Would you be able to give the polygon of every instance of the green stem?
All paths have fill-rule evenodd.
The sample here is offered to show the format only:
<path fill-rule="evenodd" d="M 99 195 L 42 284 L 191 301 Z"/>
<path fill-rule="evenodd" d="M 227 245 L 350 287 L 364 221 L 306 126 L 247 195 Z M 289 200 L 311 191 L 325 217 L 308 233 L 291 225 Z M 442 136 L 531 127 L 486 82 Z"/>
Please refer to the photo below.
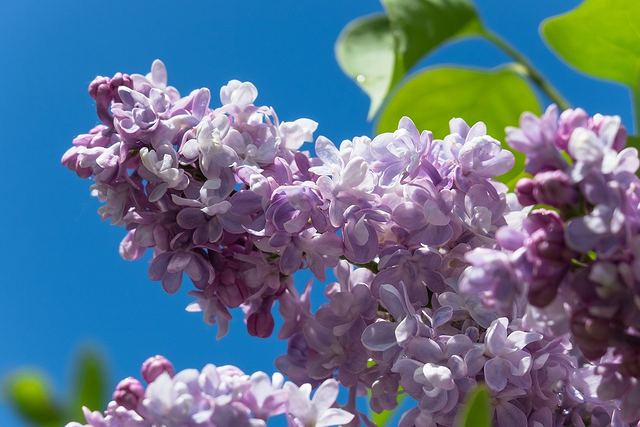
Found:
<path fill-rule="evenodd" d="M 553 85 L 545 79 L 542 75 L 527 58 L 496 34 L 486 29 L 482 35 L 489 41 L 493 43 L 522 67 L 521 71 L 527 77 L 562 110 L 569 108 L 569 104 L 565 99 Z"/>

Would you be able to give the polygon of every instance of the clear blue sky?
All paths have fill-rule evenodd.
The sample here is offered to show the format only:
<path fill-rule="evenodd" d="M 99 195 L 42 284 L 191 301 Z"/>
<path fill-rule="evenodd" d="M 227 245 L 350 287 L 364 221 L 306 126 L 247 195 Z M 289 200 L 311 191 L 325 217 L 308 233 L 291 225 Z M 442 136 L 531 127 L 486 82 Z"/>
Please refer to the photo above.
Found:
<path fill-rule="evenodd" d="M 70 360 L 78 347 L 87 342 L 100 346 L 108 357 L 112 380 L 137 373 L 140 362 L 157 352 L 167 355 L 180 368 L 201 366 L 208 362 L 237 364 L 247 371 L 260 370 L 273 371 L 273 358 L 285 351 L 285 341 L 249 338 L 239 318 L 232 325 L 230 336 L 216 343 L 215 331 L 203 324 L 199 315 L 183 312 L 189 299 L 184 293 L 170 297 L 146 277 L 146 262 L 128 263 L 118 257 L 117 246 L 124 232 L 101 221 L 96 214 L 97 202 L 88 195 L 88 183 L 61 167 L 58 160 L 74 136 L 91 128 L 97 121 L 86 87 L 95 74 L 110 75 L 117 71 L 146 72 L 153 58 L 163 58 L 170 72 L 170 82 L 184 93 L 202 85 L 216 90 L 229 79 L 251 80 L 260 90 L 259 102 L 275 106 L 281 119 L 308 117 L 320 122 L 319 132 L 336 141 L 359 134 L 370 134 L 372 125 L 365 120 L 368 102 L 364 94 L 340 72 L 333 55 L 333 44 L 342 27 L 351 19 L 381 9 L 377 0 L 251 0 L 233 1 L 205 0 L 70 1 L 0 0 L 0 126 L 5 154 L 0 219 L 3 223 L 0 250 L 0 378 L 18 366 L 35 366 L 47 372 L 58 390 L 67 390 Z M 618 113 L 630 127 L 630 101 L 623 87 L 591 80 L 568 69 L 545 48 L 536 29 L 543 18 L 577 6 L 579 0 L 480 0 L 476 3 L 485 22 L 522 49 L 557 86 L 561 87 L 572 103 L 593 112 Z M 499 65 L 506 57 L 484 42 L 472 41 L 441 49 L 425 63 L 444 62 L 488 66 Z M 21 425 L 0 402 L 0 425 L 7 427 Z"/>

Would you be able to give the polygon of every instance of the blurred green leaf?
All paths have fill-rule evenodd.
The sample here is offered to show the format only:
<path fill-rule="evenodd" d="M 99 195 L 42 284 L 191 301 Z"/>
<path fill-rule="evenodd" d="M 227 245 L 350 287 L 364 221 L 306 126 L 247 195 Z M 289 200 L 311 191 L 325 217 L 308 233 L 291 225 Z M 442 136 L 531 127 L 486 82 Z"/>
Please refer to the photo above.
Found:
<path fill-rule="evenodd" d="M 63 413 L 55 402 L 49 386 L 44 378 L 40 374 L 33 372 L 20 372 L 13 375 L 7 380 L 6 387 L 6 393 L 8 402 L 15 410 L 26 421 L 32 425 L 46 427 L 58 427 L 64 424 L 65 421 Z"/>
<path fill-rule="evenodd" d="M 389 21 L 385 15 L 373 15 L 367 17 L 356 19 L 346 26 L 339 37 L 336 46 L 336 56 L 339 64 L 345 73 L 350 77 L 367 93 L 371 100 L 370 117 L 377 111 L 394 82 L 396 64 L 395 43 L 391 33 Z"/>
<path fill-rule="evenodd" d="M 491 416 L 490 396 L 488 391 L 485 386 L 479 385 L 471 392 L 467 401 L 462 409 L 457 425 L 460 427 L 491 427 Z"/>
<path fill-rule="evenodd" d="M 74 386 L 70 401 L 70 408 L 73 419 L 82 419 L 82 405 L 94 410 L 98 410 L 104 407 L 106 403 L 106 394 L 105 392 L 107 383 L 105 366 L 103 361 L 98 352 L 91 350 L 86 350 L 81 352 L 75 364 L 74 381 Z"/>
<path fill-rule="evenodd" d="M 405 83 L 389 100 L 381 114 L 376 129 L 377 133 L 388 132 L 396 129 L 400 118 L 405 115 L 411 117 L 418 128 L 431 130 L 438 139 L 449 133 L 449 120 L 454 117 L 461 117 L 471 125 L 478 120 L 486 123 L 489 134 L 504 142 L 505 126 L 518 125 L 520 113 L 526 110 L 538 115 L 540 107 L 534 91 L 527 82 L 513 67 L 506 66 L 491 70 L 444 67 L 428 69 L 417 74 Z M 516 159 L 516 165 L 512 171 L 499 178 L 503 182 L 508 182 L 521 173 L 524 161 L 521 153 L 514 152 Z M 504 143 L 504 148 L 510 148 Z"/>
<path fill-rule="evenodd" d="M 482 34 L 483 28 L 473 4 L 472 0 L 382 0 L 388 15 L 393 33 L 396 38 L 398 51 L 402 54 L 404 70 L 407 71 L 423 57 L 444 43 L 462 37 Z"/>
<path fill-rule="evenodd" d="M 541 26 L 543 36 L 551 47 L 566 61 L 579 70 L 593 76 L 623 83 L 633 88 L 637 88 L 640 80 L 640 1 L 632 0 L 585 0 L 581 5 L 568 13 L 547 19 Z"/>
<path fill-rule="evenodd" d="M 636 135 L 629 135 L 627 138 L 627 147 L 633 147 L 639 150 L 640 150 L 640 136 Z"/>

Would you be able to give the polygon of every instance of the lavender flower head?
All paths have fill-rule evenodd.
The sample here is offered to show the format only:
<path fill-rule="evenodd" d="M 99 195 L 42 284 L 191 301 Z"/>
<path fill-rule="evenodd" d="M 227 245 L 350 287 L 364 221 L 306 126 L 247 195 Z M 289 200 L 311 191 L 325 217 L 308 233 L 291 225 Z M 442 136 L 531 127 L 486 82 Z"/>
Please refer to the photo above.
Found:
<path fill-rule="evenodd" d="M 66 427 L 195 426 L 220 427 L 232 426 L 265 426 L 268 419 L 285 414 L 291 427 L 322 427 L 348 424 L 355 416 L 339 407 L 334 407 L 338 391 L 336 380 L 327 380 L 318 387 L 313 398 L 309 398 L 311 387 L 308 383 L 300 387 L 285 381 L 282 375 L 276 373 L 271 377 L 262 372 L 257 372 L 249 376 L 234 366 L 221 366 L 207 365 L 202 370 L 188 369 L 179 372 L 174 375 L 166 371 L 147 383 L 146 389 L 138 380 L 129 377 L 119 383 L 114 394 L 114 399 L 104 412 L 91 412 L 88 408 L 84 408 L 86 424 L 71 422 Z M 144 363 L 143 370 L 151 364 L 158 366 L 157 356 Z"/>
<path fill-rule="evenodd" d="M 176 372 L 170 362 L 158 355 L 144 363 L 141 374 L 147 385 L 131 377 L 120 382 L 105 412 L 84 411 L 87 426 L 260 426 L 281 414 L 292 427 L 373 424 L 355 403 L 368 390 L 372 411 L 394 410 L 401 388 L 416 404 L 401 415 L 400 426 L 452 426 L 471 389 L 483 382 L 491 392 L 493 424 L 500 426 L 625 425 L 638 422 L 640 338 L 640 269 L 638 153 L 635 148 L 625 148 L 626 133 L 618 117 L 588 116 L 582 109 L 559 113 L 553 105 L 540 118 L 524 113 L 519 128 L 507 128 L 507 144 L 527 155 L 526 170 L 531 176 L 519 181 L 514 195 L 495 179 L 514 167 L 514 155 L 488 134 L 486 125 L 452 118 L 449 134 L 439 139 L 404 116 L 394 132 L 353 138 L 337 145 L 323 135 L 315 139 L 315 158 L 305 148 L 319 125 L 311 119 L 280 120 L 273 108 L 256 104 L 258 90 L 252 83 L 233 80 L 220 88 L 217 106 L 211 106 L 211 91 L 203 87 L 183 96 L 168 83 L 165 65 L 155 60 L 150 73 L 96 78 L 89 88 L 101 124 L 76 138 L 61 162 L 83 178 L 92 178 L 91 193 L 101 201 L 100 216 L 127 230 L 119 249 L 124 259 L 135 260 L 150 252 L 149 276 L 171 294 L 180 291 L 187 277 L 193 302 L 186 310 L 202 313 L 205 322 L 218 325 L 218 339 L 227 333 L 234 308 L 241 308 L 249 334 L 265 338 L 275 331 L 274 304 L 284 319 L 278 337 L 288 340 L 286 353 L 275 361 L 282 374 L 245 374 L 231 365 Z M 335 281 L 325 286 L 326 302 L 314 311 L 310 300 L 312 279 L 303 291 L 295 287 L 293 275 L 306 268 L 321 282 L 332 268 Z M 348 390 L 348 401 L 342 408 L 335 404 L 340 384 Z"/>

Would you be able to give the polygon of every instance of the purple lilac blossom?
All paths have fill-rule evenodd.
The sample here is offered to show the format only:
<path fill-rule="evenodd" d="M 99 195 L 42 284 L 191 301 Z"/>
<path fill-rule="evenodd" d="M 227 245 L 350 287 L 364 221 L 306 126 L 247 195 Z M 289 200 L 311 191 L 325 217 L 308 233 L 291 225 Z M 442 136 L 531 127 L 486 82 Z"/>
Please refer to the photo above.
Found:
<path fill-rule="evenodd" d="M 202 313 L 206 323 L 217 324 L 219 339 L 227 333 L 232 308 L 241 308 L 250 335 L 268 338 L 276 327 L 272 307 L 277 303 L 284 322 L 278 336 L 288 340 L 287 353 L 276 360 L 276 367 L 293 382 L 259 373 L 248 376 L 232 366 L 175 372 L 172 365 L 160 356 L 145 362 L 141 373 L 148 387 L 131 377 L 120 382 L 105 413 L 85 411 L 88 426 L 217 425 L 262 426 L 271 415 L 286 414 L 290 426 L 373 425 L 355 406 L 355 397 L 370 389 L 373 411 L 395 409 L 400 386 L 417 404 L 402 415 L 401 427 L 452 427 L 470 389 L 484 382 L 491 392 L 495 426 L 626 425 L 640 418 L 633 404 L 639 393 L 638 309 L 640 240 L 636 237 L 640 224 L 637 150 L 624 147 L 626 134 L 617 118 L 570 110 L 560 114 L 552 105 L 541 119 L 525 113 L 520 128 L 508 128 L 508 144 L 527 155 L 526 171 L 534 175 L 517 183 L 516 196 L 494 178 L 512 169 L 515 156 L 490 135 L 482 122 L 469 126 L 463 119 L 451 119 L 450 133 L 439 140 L 428 131 L 420 132 L 409 118 L 402 118 L 395 132 L 343 141 L 338 147 L 322 135 L 315 140 L 316 158 L 302 149 L 319 126 L 309 118 L 281 122 L 273 108 L 255 104 L 259 92 L 252 83 L 233 80 L 219 90 L 220 106 L 210 107 L 211 92 L 203 87 L 184 97 L 168 84 L 165 65 L 155 60 L 150 73 L 96 78 L 89 88 L 101 124 L 76 138 L 61 162 L 83 178 L 93 178 L 92 194 L 101 200 L 100 216 L 127 229 L 119 250 L 124 259 L 141 259 L 148 248 L 152 256 L 148 274 L 170 294 L 179 291 L 185 277 L 191 278 L 194 301 L 186 309 Z M 310 282 L 301 294 L 293 284 L 293 274 L 307 268 L 321 281 L 332 267 L 337 281 L 326 286 L 326 303 L 311 311 Z M 339 383 L 350 391 L 345 409 L 334 407 Z M 534 204 L 545 204 L 556 210 L 530 210 Z"/>
<path fill-rule="evenodd" d="M 540 119 L 526 112 L 522 117 L 520 127 L 508 129 L 507 142 L 527 155 L 527 171 L 534 176 L 521 179 L 515 188 L 520 202 L 526 205 L 544 204 L 550 209 L 535 209 L 520 227 L 504 227 L 497 232 L 498 248 L 477 249 L 467 255 L 474 264 L 463 273 L 461 290 L 469 294 L 479 292 L 485 305 L 498 308 L 505 315 L 512 305 L 521 305 L 526 312 L 523 320 L 533 329 L 553 337 L 569 337 L 583 363 L 577 366 L 574 375 L 590 388 L 582 387 L 581 395 L 596 399 L 615 409 L 611 423 L 622 425 L 636 424 L 640 418 L 638 407 L 640 371 L 640 278 L 637 267 L 637 237 L 640 232 L 640 180 L 636 174 L 640 166 L 637 148 L 626 146 L 626 132 L 619 117 L 598 115 L 590 117 L 582 110 L 568 110 L 560 114 L 553 105 Z M 501 260 L 499 274 L 496 273 L 493 260 Z"/>
<path fill-rule="evenodd" d="M 281 415 L 286 415 L 290 427 L 322 427 L 347 424 L 354 418 L 353 414 L 335 405 L 338 393 L 338 384 L 334 379 L 327 380 L 318 387 L 314 396 L 310 399 L 311 385 L 305 384 L 299 387 L 292 383 L 286 382 L 281 374 L 277 373 L 270 377 L 261 371 L 248 376 L 234 366 L 221 366 L 207 365 L 202 370 L 188 369 L 175 373 L 165 370 L 144 386 L 137 380 L 130 377 L 120 382 L 114 393 L 114 398 L 104 412 L 92 411 L 84 407 L 85 423 L 71 422 L 66 427 L 123 427 L 184 426 L 219 427 L 238 426 L 255 427 L 266 426 L 269 419 Z M 157 356 L 145 362 L 143 372 L 151 366 L 170 365 L 166 359 Z"/>

